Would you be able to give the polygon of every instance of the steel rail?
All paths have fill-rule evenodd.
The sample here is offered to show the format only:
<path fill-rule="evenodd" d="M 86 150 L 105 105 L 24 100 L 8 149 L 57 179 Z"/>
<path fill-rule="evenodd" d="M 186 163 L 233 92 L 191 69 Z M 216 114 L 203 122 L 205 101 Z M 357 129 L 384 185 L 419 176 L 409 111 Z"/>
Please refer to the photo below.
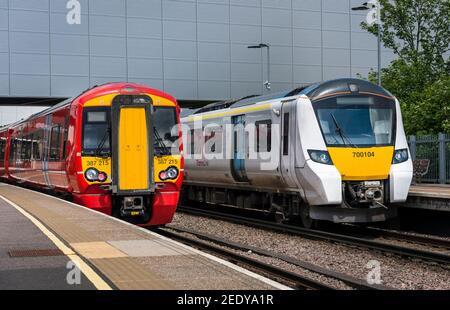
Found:
<path fill-rule="evenodd" d="M 239 224 L 293 234 L 311 239 L 325 241 L 341 243 L 354 246 L 361 247 L 386 253 L 396 254 L 401 256 L 428 261 L 436 262 L 441 264 L 450 265 L 450 255 L 407 247 L 375 241 L 365 238 L 346 235 L 323 231 L 309 229 L 285 224 L 279 224 L 256 219 L 251 219 L 240 216 L 227 214 L 214 211 L 201 210 L 193 208 L 182 207 L 178 210 L 196 215 L 211 217 Z"/>
<path fill-rule="evenodd" d="M 419 244 L 428 246 L 432 246 L 450 250 L 450 240 L 442 239 L 435 237 L 419 235 L 414 235 L 402 232 L 383 229 L 384 228 L 366 227 L 359 227 L 351 225 L 341 225 L 341 227 L 345 232 L 346 234 L 351 233 L 361 234 L 365 235 L 369 235 L 373 237 L 388 238 L 394 239 L 405 242 L 413 242 Z"/>
<path fill-rule="evenodd" d="M 241 251 L 251 252 L 259 255 L 278 259 L 318 274 L 338 280 L 356 289 L 371 290 L 388 290 L 393 288 L 383 285 L 369 284 L 365 281 L 339 272 L 329 270 L 313 264 L 290 257 L 286 255 L 271 252 L 260 248 L 226 240 L 212 235 L 173 225 L 171 225 L 166 228 L 179 232 L 191 234 L 201 239 Z"/>
<path fill-rule="evenodd" d="M 334 290 L 335 288 L 330 286 L 297 274 L 262 262 L 251 258 L 231 251 L 221 247 L 210 244 L 206 242 L 187 237 L 177 233 L 168 231 L 167 229 L 159 228 L 155 230 L 158 234 L 160 234 L 172 239 L 177 240 L 181 242 L 221 256 L 234 263 L 238 263 L 250 267 L 250 269 L 257 270 L 265 274 L 270 274 L 276 278 L 280 278 L 290 283 L 295 283 L 295 288 L 300 289 L 323 290 Z"/>

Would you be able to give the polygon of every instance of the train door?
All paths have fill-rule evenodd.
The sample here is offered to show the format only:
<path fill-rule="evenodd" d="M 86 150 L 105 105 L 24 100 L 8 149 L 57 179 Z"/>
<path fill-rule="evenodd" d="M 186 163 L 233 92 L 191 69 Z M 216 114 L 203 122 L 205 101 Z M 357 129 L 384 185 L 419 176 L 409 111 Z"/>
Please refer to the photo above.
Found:
<path fill-rule="evenodd" d="M 123 194 L 146 193 L 154 191 L 153 164 L 153 136 L 154 134 L 153 125 L 151 121 L 152 115 L 151 99 L 147 96 L 139 96 L 119 95 L 114 98 L 112 105 L 112 120 L 111 124 L 112 136 L 112 180 L 113 192 L 117 194 Z"/>
<path fill-rule="evenodd" d="M 245 115 L 235 115 L 237 116 L 232 116 L 231 120 L 233 127 L 233 154 L 231 166 L 232 170 L 232 175 L 236 182 L 248 182 L 248 180 L 245 169 L 245 162 L 247 149 L 246 145 L 247 143 L 245 127 Z"/>
<path fill-rule="evenodd" d="M 295 128 L 296 120 L 296 112 L 295 105 L 296 101 L 289 101 L 282 104 L 281 123 L 281 149 L 280 147 L 281 155 L 281 162 L 280 164 L 282 176 L 286 184 L 290 187 L 296 187 L 295 176 L 295 154 L 296 132 Z"/>

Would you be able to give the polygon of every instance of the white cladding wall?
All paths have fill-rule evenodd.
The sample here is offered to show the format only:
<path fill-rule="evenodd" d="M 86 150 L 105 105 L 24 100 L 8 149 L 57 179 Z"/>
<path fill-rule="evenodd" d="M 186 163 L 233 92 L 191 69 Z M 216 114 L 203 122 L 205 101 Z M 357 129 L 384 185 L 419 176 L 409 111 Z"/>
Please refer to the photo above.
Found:
<path fill-rule="evenodd" d="M 366 76 L 371 67 L 375 68 L 377 63 L 376 38 L 360 29 L 359 23 L 365 19 L 365 12 L 352 12 L 349 8 L 362 4 L 362 0 L 81 0 L 81 25 L 70 25 L 66 22 L 67 0 L 0 0 L 0 97 L 70 97 L 93 85 L 113 81 L 125 80 L 142 83 L 169 92 L 179 99 L 204 100 L 234 98 L 264 92 L 262 81 L 266 79 L 266 50 L 248 49 L 248 45 L 263 42 L 271 45 L 271 79 L 273 91 L 290 88 L 295 85 L 342 77 Z M 391 52 L 383 50 L 382 57 L 384 66 L 394 58 Z"/>

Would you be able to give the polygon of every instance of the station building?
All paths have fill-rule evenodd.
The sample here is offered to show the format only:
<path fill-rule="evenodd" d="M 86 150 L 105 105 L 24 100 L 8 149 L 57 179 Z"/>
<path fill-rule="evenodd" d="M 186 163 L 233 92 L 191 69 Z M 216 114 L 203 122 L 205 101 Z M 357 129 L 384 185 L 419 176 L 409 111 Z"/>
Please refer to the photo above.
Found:
<path fill-rule="evenodd" d="M 365 20 L 366 12 L 352 11 L 352 7 L 362 5 L 363 0 L 0 0 L 0 124 L 10 123 L 65 98 L 73 96 L 94 85 L 114 81 L 126 81 L 142 83 L 172 94 L 183 104 L 234 98 L 286 89 L 309 83 L 341 77 L 367 76 L 370 69 L 377 67 L 377 39 L 360 28 L 360 23 Z M 395 58 L 393 53 L 383 47 L 382 54 L 383 67 Z M 266 48 L 247 48 L 262 43 L 270 46 L 268 60 Z M 271 90 L 263 86 L 270 73 Z"/>

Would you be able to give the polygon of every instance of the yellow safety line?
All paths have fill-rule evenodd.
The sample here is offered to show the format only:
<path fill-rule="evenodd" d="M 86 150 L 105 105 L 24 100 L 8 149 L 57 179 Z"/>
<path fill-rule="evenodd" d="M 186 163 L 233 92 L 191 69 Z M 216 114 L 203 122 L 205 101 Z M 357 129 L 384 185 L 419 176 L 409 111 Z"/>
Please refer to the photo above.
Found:
<path fill-rule="evenodd" d="M 113 290 L 98 274 L 77 255 L 73 250 L 68 247 L 57 237 L 50 231 L 38 220 L 33 216 L 22 208 L 2 195 L 0 195 L 0 198 L 12 206 L 21 213 L 27 218 L 43 232 L 68 258 L 76 264 L 81 271 L 98 290 Z"/>

